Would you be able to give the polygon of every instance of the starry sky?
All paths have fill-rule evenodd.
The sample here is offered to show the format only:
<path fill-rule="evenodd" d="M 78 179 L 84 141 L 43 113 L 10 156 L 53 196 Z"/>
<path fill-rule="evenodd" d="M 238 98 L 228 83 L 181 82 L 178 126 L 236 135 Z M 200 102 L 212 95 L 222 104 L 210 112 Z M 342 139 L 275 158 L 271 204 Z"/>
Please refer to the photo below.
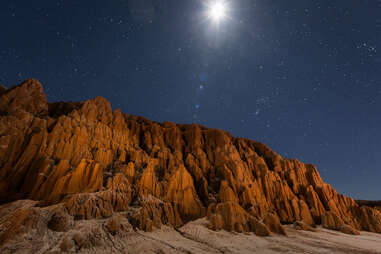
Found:
<path fill-rule="evenodd" d="M 220 128 L 230 132 L 235 136 L 248 138 L 265 143 L 282 156 L 301 160 L 316 165 L 324 180 L 331 184 L 340 192 L 358 199 L 381 199 L 381 25 L 381 0 L 375 0 L 226 0 L 227 14 L 217 25 L 206 13 L 208 9 L 207 0 L 70 0 L 1 0 L 0 17 L 0 83 L 9 87 L 31 77 L 38 79 L 43 83 L 49 101 L 68 100 L 79 101 L 98 96 L 107 97 L 114 109 L 119 108 L 125 113 L 140 115 L 155 121 L 171 121 L 179 123 L 198 123 L 208 127 Z"/>

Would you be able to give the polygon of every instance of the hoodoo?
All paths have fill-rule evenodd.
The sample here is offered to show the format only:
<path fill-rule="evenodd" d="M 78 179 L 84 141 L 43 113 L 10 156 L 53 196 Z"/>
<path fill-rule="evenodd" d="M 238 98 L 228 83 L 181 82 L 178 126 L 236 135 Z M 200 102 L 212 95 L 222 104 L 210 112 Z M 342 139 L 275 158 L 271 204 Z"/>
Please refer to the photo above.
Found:
<path fill-rule="evenodd" d="M 0 89 L 0 219 L 0 245 L 15 241 L 28 232 L 31 239 L 46 238 L 50 231 L 65 232 L 72 229 L 77 220 L 106 219 L 105 228 L 116 234 L 123 229 L 151 231 L 165 225 L 176 229 L 189 222 L 206 217 L 209 229 L 242 232 L 253 232 L 264 237 L 272 233 L 288 235 L 283 225 L 294 223 L 300 228 L 311 230 L 317 225 L 349 234 L 358 234 L 360 230 L 381 233 L 381 211 L 370 207 L 357 205 L 353 199 L 340 194 L 322 179 L 314 166 L 294 159 L 284 159 L 263 144 L 248 139 L 236 138 L 223 130 L 211 129 L 195 124 L 190 125 L 154 122 L 141 117 L 123 114 L 118 110 L 112 110 L 109 102 L 101 97 L 77 103 L 69 102 L 48 103 L 41 84 L 36 80 L 30 79 L 17 86 Z M 69 248 L 73 244 L 92 245 L 74 234 L 73 240 L 62 240 L 62 248 Z"/>

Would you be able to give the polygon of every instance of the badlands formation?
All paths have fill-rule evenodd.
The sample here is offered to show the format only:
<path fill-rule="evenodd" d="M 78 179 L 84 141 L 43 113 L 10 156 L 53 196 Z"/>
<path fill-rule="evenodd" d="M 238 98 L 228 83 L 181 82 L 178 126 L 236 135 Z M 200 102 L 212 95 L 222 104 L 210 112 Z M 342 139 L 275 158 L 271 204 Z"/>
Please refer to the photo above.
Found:
<path fill-rule="evenodd" d="M 51 253 L 72 252 L 95 253 L 275 253 L 283 252 L 296 253 L 381 253 L 381 210 L 364 205 L 358 205 L 353 199 L 340 194 L 330 185 L 324 182 L 313 165 L 303 163 L 295 159 L 284 159 L 263 144 L 247 139 L 234 137 L 225 131 L 207 128 L 196 124 L 186 125 L 167 122 L 159 123 L 111 109 L 110 102 L 100 97 L 82 102 L 62 102 L 48 103 L 41 84 L 36 80 L 30 79 L 9 89 L 0 86 L 0 253 Z"/>

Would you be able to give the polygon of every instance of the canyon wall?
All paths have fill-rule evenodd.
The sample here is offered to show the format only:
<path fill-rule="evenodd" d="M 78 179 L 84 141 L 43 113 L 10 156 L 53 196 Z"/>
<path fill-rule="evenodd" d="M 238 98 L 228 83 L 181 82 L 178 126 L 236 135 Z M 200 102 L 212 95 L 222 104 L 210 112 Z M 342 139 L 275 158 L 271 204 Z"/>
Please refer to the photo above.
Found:
<path fill-rule="evenodd" d="M 114 213 L 126 212 L 126 218 L 134 227 L 148 231 L 166 225 L 177 228 L 188 222 L 204 217 L 208 219 L 210 228 L 214 230 L 222 229 L 239 232 L 254 232 L 259 235 L 267 235 L 271 232 L 286 234 L 282 224 L 298 223 L 308 228 L 317 225 L 351 234 L 358 234 L 359 230 L 381 233 L 381 211 L 369 207 L 357 205 L 353 199 L 340 194 L 322 179 L 314 166 L 294 159 L 284 159 L 263 144 L 247 139 L 234 137 L 227 132 L 194 124 L 186 125 L 167 122 L 159 123 L 111 109 L 110 103 L 101 97 L 77 103 L 69 102 L 48 103 L 42 87 L 38 81 L 31 79 L 9 89 L 0 88 L 0 200 L 2 204 L 27 199 L 34 204 L 22 209 L 0 211 L 0 227 L 4 227 L 0 234 L 0 244 L 15 235 L 20 217 L 25 220 L 40 216 L 41 211 L 49 211 L 46 221 L 55 229 L 64 230 L 72 224 L 71 220 L 85 220 L 111 217 Z"/>

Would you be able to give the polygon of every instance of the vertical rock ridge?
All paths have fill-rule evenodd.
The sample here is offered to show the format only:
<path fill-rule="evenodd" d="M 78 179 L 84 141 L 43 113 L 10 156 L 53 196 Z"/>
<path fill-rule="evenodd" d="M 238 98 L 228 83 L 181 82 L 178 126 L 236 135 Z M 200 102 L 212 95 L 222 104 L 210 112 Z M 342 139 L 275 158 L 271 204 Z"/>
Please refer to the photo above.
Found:
<path fill-rule="evenodd" d="M 381 211 L 368 207 L 359 207 L 352 199 L 339 194 L 328 184 L 324 183 L 316 168 L 312 165 L 303 163 L 295 159 L 284 159 L 263 144 L 243 138 L 235 138 L 226 132 L 197 125 L 179 125 L 172 123 L 156 123 L 141 117 L 122 114 L 119 109 L 113 111 L 108 101 L 101 97 L 79 103 L 61 102 L 48 104 L 40 82 L 30 79 L 20 85 L 0 92 L 0 173 L 0 198 L 2 203 L 24 198 L 39 201 L 41 206 L 63 205 L 68 213 L 76 219 L 87 219 L 111 216 L 115 211 L 127 211 L 133 225 L 146 231 L 165 224 L 178 227 L 189 221 L 206 216 L 209 220 L 211 228 L 242 232 L 251 231 L 267 236 L 270 231 L 280 234 L 286 234 L 281 224 L 299 222 L 312 226 L 318 224 L 347 233 L 355 234 L 357 229 L 381 233 Z"/>

